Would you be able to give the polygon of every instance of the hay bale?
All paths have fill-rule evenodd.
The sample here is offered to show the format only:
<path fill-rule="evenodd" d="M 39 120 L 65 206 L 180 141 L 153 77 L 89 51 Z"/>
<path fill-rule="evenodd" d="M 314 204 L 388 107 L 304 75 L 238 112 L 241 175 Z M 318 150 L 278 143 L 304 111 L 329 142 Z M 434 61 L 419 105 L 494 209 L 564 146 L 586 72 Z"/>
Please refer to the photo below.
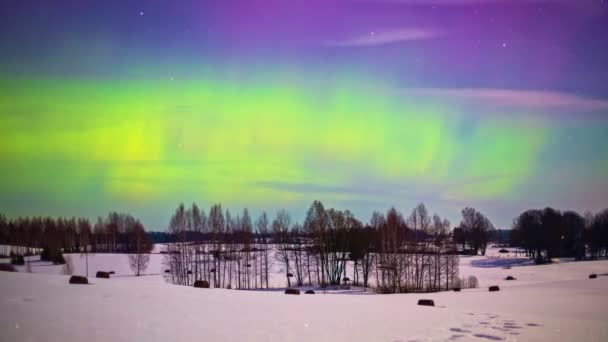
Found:
<path fill-rule="evenodd" d="M 593 279 L 597 278 L 597 274 L 590 274 L 589 277 L 589 279 Z"/>
<path fill-rule="evenodd" d="M 314 294 L 316 293 L 312 290 L 309 290 L 305 291 L 305 294 Z"/>
<path fill-rule="evenodd" d="M 198 288 L 210 288 L 210 284 L 209 283 L 207 280 L 196 280 L 194 283 L 193 287 Z"/>
<path fill-rule="evenodd" d="M 101 278 L 108 279 L 110 278 L 110 274 L 107 272 L 102 271 L 98 271 L 96 274 L 96 278 Z"/>
<path fill-rule="evenodd" d="M 0 271 L 11 272 L 17 272 L 17 271 L 13 265 L 9 264 L 0 264 Z"/>
<path fill-rule="evenodd" d="M 86 277 L 82 276 L 71 276 L 69 280 L 69 284 L 88 284 L 88 280 Z"/>
<path fill-rule="evenodd" d="M 493 292 L 500 291 L 500 290 L 499 286 L 490 286 L 489 288 L 489 292 Z"/>
<path fill-rule="evenodd" d="M 456 292 L 460 292 L 461 290 L 461 289 L 457 287 L 452 289 L 454 290 L 452 291 Z"/>
<path fill-rule="evenodd" d="M 507 280 L 515 280 L 517 279 L 512 276 L 508 276 L 504 279 Z"/>
<path fill-rule="evenodd" d="M 300 291 L 301 290 L 292 288 L 288 288 L 285 290 L 285 294 L 292 295 L 300 295 Z"/>
<path fill-rule="evenodd" d="M 419 300 L 418 301 L 418 305 L 425 306 L 434 306 L 434 301 L 431 299 L 421 299 Z"/>

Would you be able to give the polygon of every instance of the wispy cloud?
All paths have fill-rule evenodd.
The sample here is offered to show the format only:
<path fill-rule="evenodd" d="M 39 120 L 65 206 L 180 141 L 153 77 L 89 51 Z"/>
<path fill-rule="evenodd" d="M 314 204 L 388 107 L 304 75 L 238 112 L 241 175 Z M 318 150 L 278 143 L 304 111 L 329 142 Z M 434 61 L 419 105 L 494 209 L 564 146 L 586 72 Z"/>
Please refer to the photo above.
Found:
<path fill-rule="evenodd" d="M 564 3 L 573 2 L 575 1 L 563 0 L 357 0 L 363 2 L 392 3 L 408 5 L 439 5 L 452 6 L 475 5 L 504 4 L 516 5 L 521 4 Z"/>
<path fill-rule="evenodd" d="M 443 33 L 437 30 L 418 28 L 405 28 L 403 29 L 384 31 L 371 31 L 361 35 L 344 39 L 345 40 L 329 41 L 325 42 L 326 45 L 335 46 L 351 47 L 384 45 L 401 42 L 422 40 L 434 38 L 439 36 Z"/>
<path fill-rule="evenodd" d="M 431 97 L 437 99 L 458 100 L 456 101 L 471 102 L 498 107 L 502 107 L 528 109 L 548 109 L 590 111 L 608 110 L 608 100 L 588 98 L 568 93 L 547 91 L 525 90 L 498 89 L 480 88 L 409 88 L 402 90 L 404 95 L 416 97 Z"/>

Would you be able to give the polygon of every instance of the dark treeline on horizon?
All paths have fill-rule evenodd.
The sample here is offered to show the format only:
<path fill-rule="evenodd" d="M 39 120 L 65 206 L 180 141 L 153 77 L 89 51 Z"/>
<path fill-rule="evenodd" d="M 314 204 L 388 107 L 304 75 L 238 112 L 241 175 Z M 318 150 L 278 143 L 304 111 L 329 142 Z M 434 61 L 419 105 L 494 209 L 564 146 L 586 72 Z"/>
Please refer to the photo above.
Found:
<path fill-rule="evenodd" d="M 552 258 L 563 257 L 573 257 L 578 260 L 608 256 L 608 208 L 596 214 L 587 213 L 583 216 L 574 211 L 561 211 L 551 208 L 540 210 L 534 209 L 525 211 L 514 220 L 510 244 L 524 248 L 529 257 L 539 263 L 551 262 Z"/>
<path fill-rule="evenodd" d="M 272 219 L 264 212 L 256 219 L 251 218 L 247 209 L 235 215 L 218 204 L 212 206 L 207 214 L 194 204 L 189 209 L 180 204 L 171 220 L 167 232 L 146 232 L 141 222 L 130 215 L 113 212 L 93 224 L 86 218 L 30 217 L 9 219 L 0 214 L 0 244 L 17 246 L 17 253 L 24 254 L 42 253 L 46 260 L 61 262 L 63 253 L 87 252 L 96 253 L 137 253 L 136 241 L 143 241 L 143 252 L 151 251 L 153 243 L 177 243 L 168 249 L 184 260 L 171 260 L 171 273 L 173 283 L 189 284 L 198 279 L 210 278 L 216 286 L 267 287 L 267 274 L 268 258 L 284 263 L 288 284 L 341 284 L 344 278 L 352 278 L 353 283 L 367 285 L 372 275 L 379 285 L 392 292 L 439 287 L 440 282 L 450 283 L 439 275 L 442 266 L 438 261 L 434 273 L 428 276 L 432 261 L 402 260 L 399 254 L 421 255 L 440 254 L 485 254 L 488 242 L 492 240 L 523 248 L 529 257 L 539 263 L 548 262 L 557 257 L 573 257 L 579 260 L 589 258 L 608 257 L 608 208 L 596 214 L 587 213 L 583 216 L 573 211 L 561 211 L 550 208 L 527 210 L 515 218 L 511 231 L 501 231 L 500 237 L 489 219 L 473 208 L 463 208 L 461 222 L 454 227 L 437 215 L 430 215 L 424 205 L 418 205 L 407 218 L 393 208 L 384 213 L 376 211 L 368 223 L 361 222 L 348 210 L 325 209 L 321 203 L 315 200 L 309 209 L 303 223 L 293 222 L 287 212 L 280 209 Z M 268 244 L 279 246 L 278 255 L 268 255 Z M 347 263 L 353 274 L 346 275 Z M 228 267 L 229 275 L 224 275 L 224 267 Z M 251 279 L 250 271 L 256 274 L 255 280 Z M 426 274 L 426 280 L 421 283 L 422 274 Z"/>
<path fill-rule="evenodd" d="M 112 212 L 105 218 L 99 217 L 94 226 L 87 218 L 62 218 L 40 217 L 8 219 L 0 214 L 0 244 L 18 246 L 18 254 L 33 254 L 42 249 L 42 259 L 59 263 L 63 262 L 62 253 L 136 253 L 139 245 L 140 251 L 150 252 L 153 246 L 152 241 L 145 231 L 141 222 L 130 215 Z"/>

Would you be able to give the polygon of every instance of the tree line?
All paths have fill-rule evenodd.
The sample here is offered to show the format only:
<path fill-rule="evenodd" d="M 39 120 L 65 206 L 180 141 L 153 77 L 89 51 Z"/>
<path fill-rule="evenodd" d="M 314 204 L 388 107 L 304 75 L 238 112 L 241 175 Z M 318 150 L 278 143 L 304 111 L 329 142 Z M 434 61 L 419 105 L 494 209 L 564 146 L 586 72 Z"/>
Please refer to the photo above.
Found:
<path fill-rule="evenodd" d="M 88 219 L 84 218 L 21 217 L 13 219 L 7 219 L 4 215 L 0 215 L 0 244 L 11 246 L 16 253 L 23 254 L 36 254 L 42 250 L 41 259 L 63 264 L 62 253 L 132 253 L 143 252 L 147 253 L 152 249 L 153 245 L 151 240 L 146 233 L 142 223 L 130 215 L 115 212 L 111 212 L 105 218 L 99 217 L 93 226 Z"/>
<path fill-rule="evenodd" d="M 168 245 L 165 261 L 167 279 L 175 284 L 191 285 L 197 280 L 208 280 L 213 287 L 248 289 L 255 288 L 269 288 L 269 270 L 273 261 L 278 263 L 288 286 L 318 285 L 325 286 L 356 285 L 366 287 L 373 285 L 381 292 L 413 292 L 447 290 L 462 285 L 458 275 L 458 252 L 450 231 L 450 222 L 428 212 L 423 204 L 418 205 L 406 219 L 395 207 L 385 212 L 374 212 L 369 223 L 363 223 L 347 210 L 326 209 L 320 201 L 314 201 L 308 209 L 304 223 L 294 222 L 286 211 L 280 209 L 271 220 L 265 211 L 256 219 L 252 219 L 247 209 L 235 215 L 217 203 L 211 206 L 207 214 L 195 204 L 187 208 L 180 203 L 169 223 L 168 230 L 171 236 L 162 238 L 175 242 Z M 487 218 L 471 208 L 465 208 L 460 226 L 469 238 L 466 242 L 485 250 L 492 226 Z"/>
<path fill-rule="evenodd" d="M 527 255 L 537 263 L 551 262 L 552 258 L 563 257 L 573 257 L 578 260 L 589 258 L 608 257 L 608 208 L 596 214 L 587 213 L 583 216 L 574 211 L 561 211 L 551 208 L 546 208 L 541 210 L 536 209 L 528 210 L 522 213 L 514 220 L 511 239 L 511 244 L 523 247 Z"/>

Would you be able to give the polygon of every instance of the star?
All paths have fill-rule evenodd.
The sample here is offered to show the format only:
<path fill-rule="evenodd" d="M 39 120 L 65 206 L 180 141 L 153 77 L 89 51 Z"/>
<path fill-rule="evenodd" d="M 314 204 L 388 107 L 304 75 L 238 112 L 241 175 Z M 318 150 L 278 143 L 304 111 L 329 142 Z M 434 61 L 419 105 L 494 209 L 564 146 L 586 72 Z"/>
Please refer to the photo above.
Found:
<path fill-rule="evenodd" d="M 370 31 L 370 35 L 373 35 L 371 36 L 375 35 L 375 33 L 373 30 L 371 33 Z"/>
<path fill-rule="evenodd" d="M 502 45 L 503 48 L 506 48 L 507 44 L 506 42 L 503 42 Z"/>
<path fill-rule="evenodd" d="M 141 10 L 139 13 L 140 16 L 143 16 L 144 14 L 143 10 L 142 12 Z"/>

